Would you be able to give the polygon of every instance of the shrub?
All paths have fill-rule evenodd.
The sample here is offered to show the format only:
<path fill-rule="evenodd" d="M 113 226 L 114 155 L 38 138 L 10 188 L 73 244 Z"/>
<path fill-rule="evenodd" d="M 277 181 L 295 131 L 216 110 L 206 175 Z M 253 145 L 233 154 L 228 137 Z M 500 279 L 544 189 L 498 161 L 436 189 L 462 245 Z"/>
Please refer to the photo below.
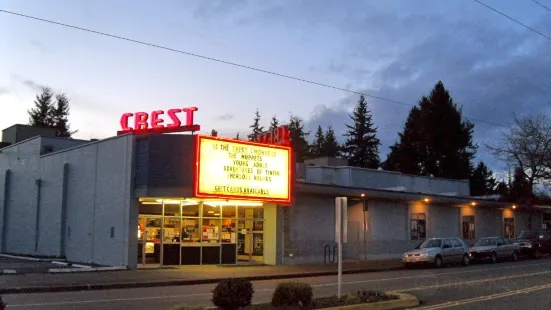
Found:
<path fill-rule="evenodd" d="M 388 295 L 382 292 L 367 290 L 369 291 L 358 291 L 345 295 L 345 299 L 348 304 L 369 303 L 389 300 L 393 300 L 399 298 L 395 295 Z"/>
<path fill-rule="evenodd" d="M 230 279 L 232 278 L 222 281 L 217 285 L 213 291 L 213 296 L 212 301 L 214 305 L 223 310 L 236 310 L 250 305 L 251 303 L 254 292 L 253 286 L 250 281 L 241 279 Z"/>
<path fill-rule="evenodd" d="M 6 307 L 6 305 L 3 301 L 1 295 L 0 298 L 0 310 L 4 310 Z"/>
<path fill-rule="evenodd" d="M 272 306 L 277 307 L 283 307 L 287 306 L 294 307 L 307 307 L 311 305 L 313 296 L 313 292 L 312 288 L 309 284 L 297 282 L 281 282 L 276 288 L 273 295 L 272 300 Z"/>

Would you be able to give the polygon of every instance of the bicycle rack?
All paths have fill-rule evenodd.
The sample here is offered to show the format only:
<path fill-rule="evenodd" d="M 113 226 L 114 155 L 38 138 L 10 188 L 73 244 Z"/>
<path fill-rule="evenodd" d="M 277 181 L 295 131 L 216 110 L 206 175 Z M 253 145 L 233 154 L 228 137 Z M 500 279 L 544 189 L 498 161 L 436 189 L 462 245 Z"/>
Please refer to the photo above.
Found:
<path fill-rule="evenodd" d="M 330 245 L 325 245 L 324 250 L 324 263 L 327 263 L 328 259 L 330 263 L 334 263 L 336 258 L 336 253 L 338 248 L 336 244 L 333 248 L 333 251 L 331 251 L 331 249 Z"/>

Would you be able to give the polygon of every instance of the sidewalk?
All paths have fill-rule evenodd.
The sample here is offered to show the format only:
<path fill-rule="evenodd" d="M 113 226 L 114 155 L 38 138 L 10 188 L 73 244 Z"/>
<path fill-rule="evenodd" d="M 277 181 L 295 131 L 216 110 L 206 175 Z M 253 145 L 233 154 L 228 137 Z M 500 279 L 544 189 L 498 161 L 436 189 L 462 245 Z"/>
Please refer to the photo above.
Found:
<path fill-rule="evenodd" d="M 15 275 L 0 275 L 0 295 L 23 293 L 73 291 L 129 288 L 205 284 L 216 283 L 222 279 L 229 278 L 244 278 L 253 281 L 275 279 L 286 279 L 304 277 L 324 276 L 337 274 L 337 264 L 325 264 L 284 265 L 276 266 L 189 266 L 177 268 L 139 270 L 100 272 L 49 274 L 42 273 Z M 362 261 L 343 261 L 343 273 L 347 274 L 394 270 L 399 269 L 403 266 L 398 259 L 390 260 Z"/>

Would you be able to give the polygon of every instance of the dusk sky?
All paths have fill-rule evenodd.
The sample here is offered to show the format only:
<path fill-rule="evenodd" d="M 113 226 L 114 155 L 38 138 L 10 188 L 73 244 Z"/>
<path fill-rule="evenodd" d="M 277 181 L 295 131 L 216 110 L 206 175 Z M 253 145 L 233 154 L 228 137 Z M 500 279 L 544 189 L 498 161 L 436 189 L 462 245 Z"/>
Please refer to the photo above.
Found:
<path fill-rule="evenodd" d="M 477 156 L 498 171 L 504 167 L 490 156 L 483 144 L 497 140 L 503 128 L 483 123 L 477 120 L 510 126 L 514 115 L 551 113 L 551 41 L 471 0 L 372 0 L 355 1 L 297 0 L 265 1 L 229 0 L 207 1 L 167 0 L 163 1 L 81 0 L 0 0 L 1 9 L 99 31 L 348 89 L 407 103 L 402 104 L 367 98 L 382 144 L 380 151 L 383 160 L 402 127 L 411 107 L 441 79 L 465 113 L 475 124 L 475 140 L 480 146 Z M 234 137 L 238 131 L 247 135 L 255 110 L 259 108 L 265 127 L 273 115 L 286 122 L 291 113 L 304 119 L 309 129 L 314 130 L 319 125 L 333 125 L 338 135 L 342 134 L 358 96 L 338 90 L 321 87 L 173 52 L 97 35 L 0 12 L 0 128 L 28 121 L 27 109 L 32 108 L 34 97 L 42 85 L 50 86 L 55 92 L 65 92 L 71 100 L 71 126 L 78 131 L 76 138 L 105 138 L 116 134 L 121 113 L 191 106 L 199 107 L 196 119 L 206 133 L 215 127 L 221 136 Z M 529 0 L 482 0 L 488 5 L 551 37 L 551 11 Z M 550 8 L 551 0 L 538 0 Z"/>

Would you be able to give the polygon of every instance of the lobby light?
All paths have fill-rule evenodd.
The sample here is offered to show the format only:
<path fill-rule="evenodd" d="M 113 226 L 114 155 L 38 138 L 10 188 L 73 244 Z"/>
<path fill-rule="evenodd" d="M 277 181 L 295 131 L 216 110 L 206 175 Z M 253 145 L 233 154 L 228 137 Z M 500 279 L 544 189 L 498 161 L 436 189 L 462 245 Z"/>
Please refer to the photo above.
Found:
<path fill-rule="evenodd" d="M 204 203 L 205 205 L 214 206 L 245 206 L 256 207 L 263 206 L 263 202 L 243 201 L 233 201 L 231 200 L 227 201 L 221 200 L 223 201 L 205 201 Z"/>

